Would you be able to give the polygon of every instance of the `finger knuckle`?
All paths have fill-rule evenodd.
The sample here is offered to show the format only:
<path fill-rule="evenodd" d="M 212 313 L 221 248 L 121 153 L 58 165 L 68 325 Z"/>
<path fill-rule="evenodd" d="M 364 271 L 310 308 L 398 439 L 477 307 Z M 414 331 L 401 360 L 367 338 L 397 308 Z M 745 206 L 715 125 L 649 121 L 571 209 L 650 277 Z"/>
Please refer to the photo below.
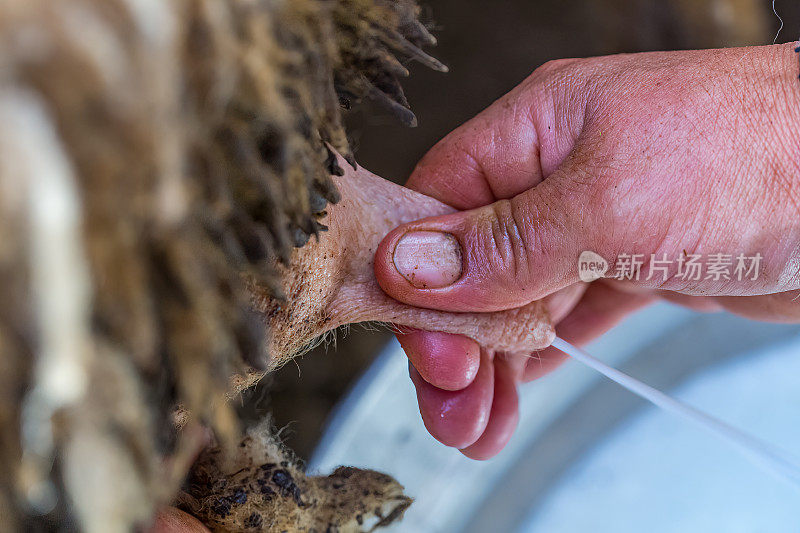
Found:
<path fill-rule="evenodd" d="M 491 205 L 491 216 L 487 219 L 484 229 L 484 248 L 487 260 L 498 279 L 498 283 L 516 291 L 525 290 L 531 271 L 529 248 L 528 230 L 515 203 L 510 200 L 502 200 Z"/>
<path fill-rule="evenodd" d="M 573 58 L 564 58 L 560 59 L 555 59 L 547 61 L 535 70 L 533 74 L 545 77 L 561 76 L 574 71 L 577 65 L 581 64 L 582 60 Z"/>
<path fill-rule="evenodd" d="M 585 78 L 586 60 L 582 59 L 557 59 L 546 62 L 535 70 L 528 79 L 529 87 L 550 91 L 567 88 L 576 84 L 582 84 Z"/>

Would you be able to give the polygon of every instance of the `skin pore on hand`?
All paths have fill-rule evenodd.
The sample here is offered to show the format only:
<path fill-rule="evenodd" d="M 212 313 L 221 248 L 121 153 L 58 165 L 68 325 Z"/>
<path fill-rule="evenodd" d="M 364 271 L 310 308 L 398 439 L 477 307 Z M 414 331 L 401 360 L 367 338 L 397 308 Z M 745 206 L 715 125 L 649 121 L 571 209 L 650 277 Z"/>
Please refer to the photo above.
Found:
<path fill-rule="evenodd" d="M 703 311 L 727 310 L 757 320 L 800 321 L 800 106 L 797 58 L 791 44 L 737 49 L 651 53 L 556 61 L 544 65 L 514 90 L 442 140 L 420 162 L 406 185 L 463 212 L 398 227 L 382 241 L 375 259 L 375 274 L 382 289 L 394 299 L 418 307 L 456 312 L 507 312 L 536 300 L 559 298 L 549 309 L 558 334 L 572 344 L 585 344 L 636 310 L 659 297 Z M 556 367 L 565 357 L 551 347 L 536 354 L 487 350 L 468 339 L 415 330 L 398 336 L 410 359 L 423 420 L 434 437 L 474 458 L 488 458 L 504 448 L 516 424 L 516 385 L 534 379 Z M 717 254 L 762 256 L 758 278 L 713 277 L 685 280 L 676 275 L 677 262 L 673 262 L 668 276 L 618 281 L 608 278 L 586 285 L 578 277 L 578 256 L 585 250 L 595 251 L 612 265 L 624 254 L 642 254 L 644 274 L 651 258 Z M 405 235 L 444 233 L 458 241 L 463 270 L 458 280 L 437 272 L 448 259 L 406 256 L 416 248 L 403 245 Z M 479 369 L 464 363 L 447 366 L 455 352 L 481 353 Z M 416 276 L 410 277 L 406 265 L 414 263 Z M 470 384 L 454 391 L 456 383 Z"/>

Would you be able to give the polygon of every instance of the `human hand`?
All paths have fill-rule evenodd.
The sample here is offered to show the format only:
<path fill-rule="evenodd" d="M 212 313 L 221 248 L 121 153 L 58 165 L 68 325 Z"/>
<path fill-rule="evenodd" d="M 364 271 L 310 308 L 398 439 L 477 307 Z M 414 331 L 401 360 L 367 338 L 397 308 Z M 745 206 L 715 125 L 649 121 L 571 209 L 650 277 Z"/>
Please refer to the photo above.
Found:
<path fill-rule="evenodd" d="M 211 533 L 199 520 L 185 512 L 173 507 L 168 507 L 161 510 L 157 513 L 152 526 L 147 533 Z"/>
<path fill-rule="evenodd" d="M 421 160 L 407 185 L 465 212 L 400 225 L 385 238 L 375 255 L 375 275 L 384 291 L 397 300 L 420 307 L 459 312 L 491 312 L 515 308 L 546 297 L 559 336 L 580 345 L 609 329 L 627 314 L 659 297 L 703 310 L 725 309 L 758 320 L 800 321 L 800 182 L 800 86 L 797 79 L 797 59 L 789 45 L 756 48 L 638 54 L 551 62 L 534 72 L 525 82 L 440 142 Z M 517 424 L 517 383 L 535 378 L 555 367 L 563 358 L 551 347 L 532 359 L 526 354 L 490 353 L 468 338 L 432 332 L 408 331 L 397 336 L 409 356 L 423 421 L 434 437 L 474 458 L 489 458 L 503 448 Z M 678 275 L 679 262 L 695 255 L 708 259 L 719 252 L 732 258 L 761 256 L 758 275 L 687 279 Z M 578 280 L 578 256 L 591 249 L 613 265 L 628 254 L 643 257 L 639 279 L 598 281 L 587 286 Z M 667 273 L 646 279 L 651 257 L 672 260 Z"/>

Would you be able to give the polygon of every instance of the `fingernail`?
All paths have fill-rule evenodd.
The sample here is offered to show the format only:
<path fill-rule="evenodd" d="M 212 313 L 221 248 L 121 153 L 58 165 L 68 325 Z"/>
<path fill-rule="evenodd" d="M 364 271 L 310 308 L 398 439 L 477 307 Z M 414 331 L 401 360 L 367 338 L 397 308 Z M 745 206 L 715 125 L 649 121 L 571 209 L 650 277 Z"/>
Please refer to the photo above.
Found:
<path fill-rule="evenodd" d="M 415 287 L 423 289 L 447 287 L 459 279 L 462 273 L 462 259 L 461 248 L 456 238 L 450 234 L 431 231 L 417 231 L 405 234 L 396 245 L 393 258 L 394 265 L 398 272 Z"/>

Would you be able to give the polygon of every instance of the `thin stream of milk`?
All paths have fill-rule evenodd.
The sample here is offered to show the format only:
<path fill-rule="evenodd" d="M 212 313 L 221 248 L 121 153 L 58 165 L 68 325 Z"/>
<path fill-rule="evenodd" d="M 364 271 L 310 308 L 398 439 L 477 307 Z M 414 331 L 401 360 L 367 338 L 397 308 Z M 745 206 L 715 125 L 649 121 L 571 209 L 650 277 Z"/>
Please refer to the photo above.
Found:
<path fill-rule="evenodd" d="M 693 407 L 679 401 L 654 388 L 647 385 L 620 371 L 605 364 L 593 356 L 557 337 L 552 345 L 572 358 L 593 369 L 635 394 L 649 401 L 658 407 L 700 427 L 716 435 L 738 449 L 758 466 L 781 479 L 787 481 L 800 489 L 800 461 L 788 453 Z"/>

